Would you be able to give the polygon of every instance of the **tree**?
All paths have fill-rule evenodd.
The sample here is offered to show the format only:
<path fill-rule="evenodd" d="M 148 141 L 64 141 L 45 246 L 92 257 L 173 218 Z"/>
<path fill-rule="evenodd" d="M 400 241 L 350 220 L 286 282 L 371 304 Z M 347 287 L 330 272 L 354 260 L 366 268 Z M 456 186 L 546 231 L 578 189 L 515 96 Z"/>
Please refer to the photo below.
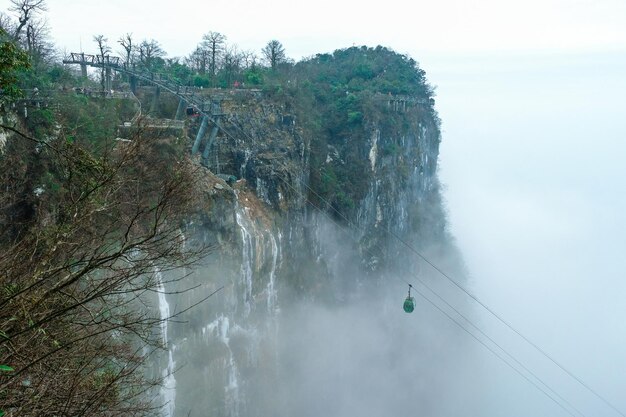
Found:
<path fill-rule="evenodd" d="M 158 330 L 163 318 L 144 304 L 156 302 L 155 292 L 162 288 L 161 277 L 154 272 L 190 265 L 206 253 L 205 248 L 181 236 L 188 214 L 196 204 L 194 186 L 198 168 L 184 158 L 184 144 L 160 131 L 141 128 L 141 121 L 129 141 L 113 141 L 108 124 L 117 125 L 117 121 L 86 110 L 82 119 L 73 119 L 86 106 L 118 107 L 110 101 L 87 100 L 84 96 L 64 95 L 64 100 L 74 100 L 78 106 L 68 109 L 63 104 L 54 112 L 44 109 L 33 111 L 25 122 L 32 120 L 35 114 L 45 112 L 50 118 L 47 129 L 35 134 L 0 123 L 0 134 L 6 138 L 0 157 L 0 363 L 4 365 L 0 377 L 0 415 L 23 416 L 50 415 L 110 417 L 156 415 L 159 407 L 149 403 L 155 392 L 150 391 L 160 379 L 146 377 L 144 362 L 164 344 Z M 4 93 L 17 90 L 17 71 L 27 66 L 27 56 L 9 36 L 0 31 L 0 85 Z M 105 54 L 106 38 L 99 36 L 100 54 Z"/>
<path fill-rule="evenodd" d="M 0 29 L 0 104 L 5 103 L 21 96 L 21 91 L 17 85 L 18 75 L 21 71 L 28 69 L 30 65 L 27 54 L 18 47 L 8 36 L 4 30 Z"/>
<path fill-rule="evenodd" d="M 195 71 L 202 75 L 206 74 L 206 71 L 210 56 L 208 50 L 201 45 L 196 47 L 196 49 L 185 60 L 190 67 Z"/>
<path fill-rule="evenodd" d="M 17 13 L 18 23 L 14 30 L 13 39 L 17 42 L 20 38 L 21 32 L 31 19 L 35 15 L 39 12 L 47 10 L 45 0 L 11 0 L 12 7 L 9 10 Z"/>
<path fill-rule="evenodd" d="M 46 62 L 51 56 L 53 54 L 54 48 L 50 41 L 50 29 L 46 21 L 41 19 L 31 19 L 29 23 L 26 26 L 26 49 L 33 60 L 33 64 L 40 64 Z"/>
<path fill-rule="evenodd" d="M 117 41 L 121 45 L 125 52 L 125 61 L 126 65 L 130 65 L 132 63 L 133 51 L 133 44 L 132 33 L 128 33 L 122 37 Z"/>
<path fill-rule="evenodd" d="M 6 34 L 10 34 L 14 33 L 16 25 L 15 24 L 12 18 L 8 15 L 2 12 L 0 12 L 0 30 L 3 30 Z"/>
<path fill-rule="evenodd" d="M 145 378 L 141 364 L 162 344 L 158 331 L 162 318 L 149 314 L 141 307 L 161 284 L 155 271 L 164 271 L 195 262 L 205 248 L 192 249 L 181 237 L 181 226 L 194 201 L 194 169 L 191 163 L 176 163 L 172 156 L 164 158 L 162 151 L 165 137 L 141 130 L 127 143 L 120 142 L 98 156 L 79 140 L 70 140 L 63 132 L 57 137 L 40 141 L 8 126 L 0 126 L 0 130 L 18 135 L 10 140 L 0 160 L 0 257 L 0 363 L 9 365 L 14 371 L 4 375 L 0 381 L 0 408 L 10 415 L 139 416 L 154 414 L 156 408 L 147 402 L 150 396 L 145 392 L 160 381 Z M 21 207 L 32 207 L 27 216 L 14 217 Z M 33 194 L 32 184 L 37 184 L 39 191 Z"/>
<path fill-rule="evenodd" d="M 226 36 L 218 32 L 209 31 L 203 37 L 202 47 L 208 52 L 209 58 L 209 69 L 213 82 L 217 72 L 217 61 L 223 52 L 225 46 Z"/>
<path fill-rule="evenodd" d="M 111 48 L 107 45 L 108 39 L 103 35 L 95 35 L 93 38 L 94 42 L 96 42 L 100 59 L 101 65 L 100 73 L 101 77 L 100 76 L 101 90 L 104 92 L 106 89 L 105 76 L 106 70 L 104 64 L 106 58 L 111 51 Z"/>
<path fill-rule="evenodd" d="M 190 68 L 186 65 L 180 62 L 181 60 L 179 57 L 165 59 L 165 68 L 170 78 L 177 83 L 185 85 L 189 82 L 192 76 L 192 72 Z"/>
<path fill-rule="evenodd" d="M 156 62 L 159 58 L 163 58 L 166 54 L 157 40 L 152 39 L 150 40 L 143 40 L 139 45 L 138 49 L 139 59 L 141 63 L 149 70 L 153 70 Z"/>
<path fill-rule="evenodd" d="M 254 69 L 254 68 L 257 64 L 258 57 L 257 56 L 253 51 L 247 50 L 245 50 L 240 52 L 241 62 L 241 66 L 245 69 Z"/>
<path fill-rule="evenodd" d="M 8 9 L 16 14 L 14 19 L 9 16 L 4 14 L 0 14 L 0 28 L 10 35 L 13 40 L 29 53 L 32 59 L 32 64 L 34 68 L 48 59 L 53 53 L 54 49 L 50 40 L 50 30 L 45 19 L 38 18 L 39 13 L 46 10 L 45 0 L 11 0 L 12 6 Z"/>
<path fill-rule="evenodd" d="M 225 49 L 223 57 L 223 61 L 222 70 L 226 87 L 232 87 L 232 85 L 235 80 L 236 75 L 240 72 L 242 59 L 241 54 L 238 50 L 236 46 L 232 46 Z"/>
<path fill-rule="evenodd" d="M 270 40 L 267 44 L 262 50 L 263 55 L 267 62 L 273 70 L 276 70 L 279 64 L 283 63 L 287 61 L 285 50 L 282 44 L 277 40 Z"/>

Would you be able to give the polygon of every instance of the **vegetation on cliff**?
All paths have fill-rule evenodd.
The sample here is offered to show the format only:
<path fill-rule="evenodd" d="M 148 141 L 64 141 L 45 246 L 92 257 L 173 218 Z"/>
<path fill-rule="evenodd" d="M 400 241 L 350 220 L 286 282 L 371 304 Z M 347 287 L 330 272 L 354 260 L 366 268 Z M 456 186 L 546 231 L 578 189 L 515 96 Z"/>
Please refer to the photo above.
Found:
<path fill-rule="evenodd" d="M 182 138 L 148 127 L 133 130 L 131 138 L 118 139 L 118 127 L 136 116 L 137 101 L 116 97 L 104 89 L 103 70 L 90 80 L 60 64 L 46 37 L 45 22 L 36 16 L 43 11 L 43 0 L 15 0 L 17 20 L 0 19 L 0 331 L 0 410 L 11 410 L 14 415 L 148 415 L 156 410 L 144 394 L 160 380 L 146 378 L 141 365 L 148 355 L 162 344 L 158 331 L 159 319 L 139 308 L 154 298 L 155 272 L 193 263 L 206 248 L 184 248 L 180 230 L 196 203 L 194 185 L 197 168 L 186 156 L 189 146 Z M 367 193 L 372 175 L 369 140 L 375 127 L 402 133 L 407 131 L 406 120 L 390 103 L 400 97 L 419 104 L 421 111 L 437 123 L 432 104 L 433 91 L 415 60 L 383 47 L 353 47 L 292 62 L 279 41 L 271 40 L 262 51 L 262 57 L 227 44 L 225 35 L 209 31 L 191 55 L 183 59 L 168 58 L 156 39 L 138 42 L 127 34 L 117 42 L 125 49 L 127 65 L 136 65 L 180 84 L 194 87 L 251 88 L 266 102 L 281 109 L 284 124 L 291 120 L 292 134 L 305 137 L 308 155 L 308 199 L 331 212 L 351 215 Z M 382 155 L 395 156 L 398 144 L 392 141 L 381 143 Z M 118 73 L 115 88 L 129 89 L 129 78 Z M 97 37 L 100 54 L 110 49 L 104 36 Z M 286 149 L 284 155 L 300 152 Z"/>
<path fill-rule="evenodd" d="M 20 97 L 21 93 L 17 84 L 18 80 L 18 74 L 22 71 L 26 70 L 29 66 L 28 55 L 23 51 L 13 42 L 9 38 L 7 33 L 0 27 L 0 104 L 6 103 L 13 99 Z"/>
<path fill-rule="evenodd" d="M 3 107 L 0 113 L 0 383 L 0 414 L 20 415 L 127 416 L 154 415 L 160 406 L 151 402 L 149 390 L 161 381 L 146 374 L 144 363 L 163 343 L 158 330 L 162 317 L 145 309 L 145 305 L 154 304 L 158 282 L 154 271 L 164 271 L 193 263 L 205 250 L 186 245 L 180 231 L 189 212 L 195 205 L 194 178 L 196 167 L 184 161 L 182 141 L 153 129 L 138 129 L 130 140 L 116 140 L 117 126 L 136 110 L 125 101 L 78 95 L 62 91 L 66 84 L 81 85 L 79 80 L 56 64 L 33 66 L 34 56 L 20 48 L 19 42 L 3 36 L 0 48 L 11 53 L 1 57 Z M 60 88 L 53 101 L 44 96 L 45 87 Z M 11 111 L 14 102 L 19 113 Z"/>
<path fill-rule="evenodd" d="M 157 165 L 145 164 L 146 158 L 157 162 L 155 138 L 143 135 L 99 155 L 86 146 L 70 140 L 62 133 L 43 141 L 20 134 L 7 145 L 0 160 L 1 183 L 0 246 L 1 293 L 0 298 L 0 359 L 15 371 L 3 374 L 0 387 L 0 406 L 16 415 L 137 415 L 150 414 L 154 407 L 146 401 L 145 390 L 159 381 L 144 379 L 141 366 L 150 353 L 161 346 L 161 337 L 154 331 L 161 318 L 142 310 L 142 304 L 154 302 L 149 296 L 157 286 L 154 270 L 165 270 L 190 263 L 195 255 L 187 248 L 183 252 L 180 230 L 185 214 L 193 204 L 191 165 L 164 160 Z"/>
<path fill-rule="evenodd" d="M 403 118 L 388 106 L 388 100 L 402 96 L 423 102 L 429 113 L 433 112 L 430 100 L 434 94 L 433 88 L 427 84 L 424 72 L 413 59 L 381 46 L 373 48 L 363 46 L 338 50 L 331 54 L 319 54 L 296 64 L 293 70 L 293 81 L 285 94 L 292 94 L 298 104 L 294 105 L 303 122 L 313 129 L 315 136 L 311 144 L 311 187 L 314 191 L 312 198 L 316 202 L 322 198 L 331 203 L 335 210 L 348 214 L 366 194 L 371 178 L 369 155 L 370 147 L 368 141 L 375 126 L 391 126 L 396 130 L 401 130 Z M 392 153 L 394 144 L 390 143 L 383 151 Z M 339 157 L 332 157 L 334 150 Z"/>

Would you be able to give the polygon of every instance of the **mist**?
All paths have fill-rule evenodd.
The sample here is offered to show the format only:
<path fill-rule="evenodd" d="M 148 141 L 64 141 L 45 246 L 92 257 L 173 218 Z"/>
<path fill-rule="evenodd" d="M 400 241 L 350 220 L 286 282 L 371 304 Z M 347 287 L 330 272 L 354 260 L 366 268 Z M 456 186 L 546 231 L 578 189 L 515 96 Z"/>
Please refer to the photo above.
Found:
<path fill-rule="evenodd" d="M 119 36 L 132 32 L 140 39 L 158 38 L 171 57 L 188 55 L 207 30 L 221 31 L 242 48 L 258 51 L 270 38 L 283 41 L 291 58 L 297 58 L 352 45 L 387 45 L 416 59 L 437 91 L 436 107 L 443 124 L 438 168 L 447 212 L 447 232 L 454 238 L 462 259 L 425 247 L 426 257 L 566 368 L 620 409 L 626 412 L 626 322 L 626 279 L 626 192 L 626 71 L 624 1 L 461 2 L 454 0 L 419 4 L 387 3 L 382 8 L 355 2 L 300 4 L 279 0 L 270 3 L 237 1 L 177 6 L 163 0 L 129 2 L 116 1 L 104 8 L 97 3 L 50 0 L 49 16 L 53 37 L 66 52 L 94 51 L 92 36 L 102 32 L 114 45 Z M 274 285 L 259 281 L 258 300 L 242 284 L 237 221 L 230 219 L 223 236 L 206 238 L 233 243 L 224 254 L 215 255 L 184 287 L 199 289 L 180 295 L 169 287 L 171 311 L 179 311 L 223 285 L 224 291 L 170 325 L 171 351 L 177 359 L 175 416 L 221 415 L 326 417 L 412 415 L 423 417 L 556 417 L 574 415 L 610 417 L 619 415 L 410 251 L 400 250 L 395 267 L 375 277 L 360 277 L 362 254 L 348 248 L 354 243 L 319 214 L 325 254 L 334 280 L 320 283 L 328 298 L 299 293 L 278 281 L 275 307 Z M 246 261 L 257 266 L 260 277 L 280 276 L 281 235 L 259 227 L 249 238 L 249 251 L 263 253 Z M 401 310 L 409 281 L 436 305 L 414 292 L 416 310 L 408 315 Z M 423 279 L 464 318 L 416 283 Z M 543 383 L 570 403 L 562 409 Z M 217 207 L 215 224 L 224 220 L 229 209 Z M 533 374 L 521 368 L 507 353 L 525 365 Z M 464 317 L 494 340 L 481 335 Z M 257 308 L 250 318 L 241 311 Z M 3 11 L 11 2 L 0 0 Z M 198 409 L 207 402 L 215 408 Z"/>
<path fill-rule="evenodd" d="M 438 108 L 444 124 L 439 173 L 444 184 L 450 224 L 470 272 L 470 286 L 474 293 L 524 334 L 621 410 L 626 409 L 623 388 L 626 378 L 624 306 L 626 257 L 625 222 L 626 198 L 624 194 L 626 145 L 626 126 L 623 101 L 626 94 L 626 62 L 623 53 L 606 51 L 601 53 L 517 54 L 427 58 L 422 61 L 434 83 L 438 85 Z M 485 327 L 509 349 L 585 415 L 604 416 L 618 415 L 477 306 L 472 305 Z M 492 412 L 479 415 L 521 415 L 550 416 L 567 414 L 512 371 L 491 372 L 489 401 Z M 486 365 L 496 367 L 497 358 L 488 358 Z"/>
<path fill-rule="evenodd" d="M 321 256 L 328 261 L 333 280 L 325 297 L 293 296 L 279 296 L 281 306 L 277 321 L 276 354 L 277 367 L 266 368 L 261 362 L 256 369 L 247 390 L 251 395 L 246 399 L 249 415 L 302 416 L 310 417 L 323 416 L 341 417 L 355 414 L 366 417 L 409 413 L 426 417 L 450 417 L 484 409 L 483 363 L 476 347 L 459 326 L 435 308 L 416 292 L 428 293 L 418 280 L 425 282 L 461 310 L 468 303 L 444 285 L 437 276 L 406 251 L 392 268 L 394 272 L 381 271 L 374 279 L 359 276 L 358 257 L 351 248 L 356 243 L 347 237 L 345 229 L 340 229 L 327 218 L 319 214 L 316 221 L 321 237 Z M 402 305 L 408 289 L 406 282 L 415 284 L 416 310 L 410 314 L 403 312 Z M 463 277 L 457 258 L 443 259 L 432 256 L 433 261 L 450 268 L 462 281 Z"/>
<path fill-rule="evenodd" d="M 622 394 L 626 376 L 624 307 L 626 231 L 624 186 L 626 149 L 623 99 L 626 95 L 626 61 L 620 53 L 523 54 L 469 56 L 427 55 L 420 61 L 437 87 L 437 107 L 444 124 L 440 168 L 451 231 L 457 242 L 469 273 L 447 269 L 447 259 L 431 258 L 516 329 L 620 410 L 626 409 L 626 401 Z M 284 366 L 280 391 L 287 399 L 281 409 L 307 416 L 384 415 L 409 412 L 424 416 L 561 416 L 574 415 L 614 416 L 618 414 L 432 269 L 422 263 L 418 274 L 506 351 L 493 344 L 445 306 L 441 307 L 530 380 L 530 382 L 418 295 L 416 310 L 411 316 L 400 311 L 403 288 L 395 279 L 414 280 L 418 273 L 390 278 L 384 286 L 356 292 L 340 307 L 306 302 L 281 317 L 280 353 Z M 527 367 L 533 374 L 521 368 L 507 353 Z"/>
<path fill-rule="evenodd" d="M 623 276 L 626 223 L 623 218 L 626 199 L 621 191 L 626 169 L 621 163 L 626 155 L 621 101 L 626 92 L 625 60 L 615 53 L 587 55 L 425 56 L 421 64 L 437 88 L 437 106 L 443 125 L 439 170 L 448 212 L 449 231 L 455 238 L 464 262 L 451 256 L 455 251 L 424 250 L 427 258 L 561 364 L 620 409 L 626 408 L 622 394 L 626 364 L 623 354 L 624 336 Z M 241 407 L 230 413 L 216 401 L 216 412 L 226 415 L 324 416 L 339 417 L 355 414 L 367 417 L 405 413 L 436 417 L 467 415 L 493 417 L 616 416 L 615 412 L 481 307 L 438 272 L 407 250 L 399 251 L 394 267 L 374 277 L 359 276 L 361 255 L 349 248 L 355 243 L 319 212 L 311 223 L 321 247 L 305 251 L 324 259 L 332 280 L 313 283 L 316 295 L 292 293 L 286 282 L 278 282 L 278 312 L 274 320 L 263 310 L 247 319 L 261 331 L 246 329 L 231 321 L 231 334 L 218 330 L 222 342 L 201 349 L 189 348 L 191 360 L 176 360 L 181 367 L 177 381 L 176 409 L 199 413 L 195 402 L 206 395 L 209 378 L 215 393 L 227 386 L 227 394 L 241 402 Z M 416 294 L 416 311 L 408 315 L 401 310 L 408 282 L 415 283 L 423 280 L 463 316 L 419 285 L 415 285 L 436 305 Z M 254 350 L 250 364 L 238 363 L 238 384 L 213 378 L 231 355 L 245 359 Z M 193 320 L 214 331 L 224 325 L 218 310 L 200 314 L 192 312 Z M 222 272 L 216 264 L 208 275 L 238 277 L 238 265 Z M 200 376 L 185 378 L 184 373 L 194 368 Z M 231 290 L 233 299 L 241 298 L 235 285 Z M 252 246 L 268 245 L 267 236 Z M 237 302 L 223 300 L 224 308 Z"/>

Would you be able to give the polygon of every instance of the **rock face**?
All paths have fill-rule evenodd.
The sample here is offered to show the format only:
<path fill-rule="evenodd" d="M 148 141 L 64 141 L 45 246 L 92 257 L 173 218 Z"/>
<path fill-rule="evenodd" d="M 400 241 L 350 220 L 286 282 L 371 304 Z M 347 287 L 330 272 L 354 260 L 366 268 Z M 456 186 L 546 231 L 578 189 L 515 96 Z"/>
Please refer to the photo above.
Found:
<path fill-rule="evenodd" d="M 446 229 L 437 176 L 440 130 L 432 102 L 385 96 L 372 98 L 372 112 L 361 114 L 359 128 L 338 141 L 318 140 L 320 130 L 298 123 L 303 117 L 283 102 L 256 93 L 222 101 L 223 114 L 217 139 L 204 152 L 204 168 L 197 183 L 202 203 L 186 227 L 185 235 L 192 241 L 215 246 L 201 268 L 180 281 L 178 276 L 163 280 L 169 310 L 181 312 L 223 286 L 221 291 L 182 315 L 169 325 L 168 358 L 162 365 L 163 370 L 175 362 L 177 371 L 168 379 L 175 392 L 163 397 L 169 399 L 166 416 L 208 415 L 228 417 L 310 415 L 347 415 L 346 405 L 334 398 L 343 394 L 323 389 L 346 379 L 345 385 L 357 389 L 359 374 L 347 365 L 340 377 L 325 382 L 324 366 L 335 367 L 334 360 L 347 362 L 340 351 L 336 357 L 323 348 L 311 353 L 319 341 L 306 339 L 320 333 L 334 341 L 345 340 L 331 332 L 316 333 L 317 325 L 328 319 L 350 329 L 350 316 L 345 311 L 357 308 L 377 290 L 381 298 L 373 304 L 383 312 L 400 314 L 405 283 L 419 270 L 419 259 L 407 246 L 436 257 L 455 253 Z M 383 288 L 403 288 L 390 310 Z M 304 365 L 319 357 L 334 358 L 318 368 L 319 374 Z M 335 183 L 358 185 L 357 189 L 342 190 Z M 198 127 L 191 125 L 189 142 L 193 142 Z M 310 382 L 312 398 L 303 398 Z M 313 306 L 315 314 L 304 311 L 304 306 Z M 331 194 L 335 201 L 348 201 L 343 205 L 330 201 Z M 351 395 L 369 395 L 358 390 Z M 385 355 L 396 355 L 382 347 Z"/>

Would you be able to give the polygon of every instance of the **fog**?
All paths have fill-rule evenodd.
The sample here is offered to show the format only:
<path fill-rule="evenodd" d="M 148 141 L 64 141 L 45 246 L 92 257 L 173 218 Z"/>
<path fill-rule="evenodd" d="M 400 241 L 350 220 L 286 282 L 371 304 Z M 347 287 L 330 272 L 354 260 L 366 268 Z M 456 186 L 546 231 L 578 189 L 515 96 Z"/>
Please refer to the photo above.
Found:
<path fill-rule="evenodd" d="M 626 95 L 626 55 L 609 51 L 594 53 L 467 55 L 425 55 L 420 59 L 432 83 L 437 85 L 437 107 L 444 124 L 439 173 L 444 185 L 450 227 L 467 265 L 469 277 L 452 274 L 473 294 L 556 361 L 623 412 L 626 408 L 623 388 L 626 382 L 626 334 L 623 272 L 626 267 L 626 196 L 623 191 L 626 178 L 626 116 L 623 102 Z M 436 272 L 422 263 L 420 270 L 434 288 L 494 340 L 505 353 L 446 307 L 442 308 L 531 380 L 532 384 L 418 295 L 416 312 L 408 316 L 399 310 L 402 285 L 391 285 L 341 309 L 307 304 L 283 318 L 282 358 L 289 372 L 284 378 L 287 410 L 308 416 L 342 416 L 354 413 L 368 417 L 406 412 L 423 416 L 548 417 L 574 415 L 614 417 L 620 415 Z M 445 259 L 432 259 L 447 272 Z M 511 353 L 528 371 L 506 355 Z"/>
<path fill-rule="evenodd" d="M 418 60 L 432 83 L 437 86 L 437 108 L 443 122 L 440 168 L 451 231 L 463 255 L 470 276 L 458 278 L 474 294 L 583 381 L 626 413 L 626 347 L 626 279 L 626 192 L 626 59 L 625 2 L 618 0 L 574 1 L 564 0 L 498 1 L 385 2 L 384 7 L 348 1 L 297 4 L 283 0 L 267 2 L 225 1 L 177 6 L 166 0 L 100 3 L 92 1 L 48 0 L 52 35 L 66 51 L 94 52 L 92 36 L 103 32 L 112 43 L 126 32 L 160 41 L 171 57 L 188 55 L 209 29 L 222 32 L 243 49 L 259 50 L 270 38 L 280 39 L 293 59 L 354 44 L 387 45 Z M 400 283 L 361 293 L 347 305 L 334 307 L 305 303 L 284 310 L 280 320 L 281 385 L 262 390 L 271 406 L 289 415 L 338 417 L 356 414 L 365 417 L 405 414 L 425 416 L 554 417 L 570 415 L 417 295 L 417 310 L 408 316 L 400 308 L 407 287 Z M 587 417 L 619 416 L 431 269 L 423 265 L 422 271 L 432 285 L 499 343 Z M 0 9 L 5 10 L 10 1 L 0 0 Z"/>
<path fill-rule="evenodd" d="M 394 273 L 383 272 L 372 281 L 357 275 L 358 267 L 347 265 L 358 257 L 349 249 L 355 243 L 346 241 L 345 231 L 339 231 L 334 224 L 320 216 L 321 257 L 327 261 L 333 274 L 332 295 L 313 299 L 305 294 L 290 299 L 282 298 L 280 315 L 278 319 L 277 348 L 278 368 L 259 372 L 279 373 L 275 384 L 250 390 L 253 394 L 248 399 L 248 407 L 264 411 L 253 411 L 251 415 L 299 416 L 312 417 L 324 416 L 337 417 L 352 415 L 372 417 L 407 413 L 427 417 L 453 417 L 469 413 L 479 416 L 485 408 L 484 364 L 481 354 L 458 326 L 418 294 L 417 290 L 429 295 L 419 281 L 425 282 L 470 317 L 466 301 L 447 286 L 436 275 L 408 253 L 398 258 Z M 407 281 L 417 286 L 412 294 L 417 301 L 413 314 L 406 314 L 401 307 L 407 292 Z M 437 258 L 429 255 L 432 260 L 461 274 L 453 260 Z M 274 380 L 270 376 L 261 381 Z M 436 304 L 442 304 L 430 295 Z"/>
<path fill-rule="evenodd" d="M 471 287 L 475 294 L 573 373 L 623 411 L 626 407 L 623 389 L 626 379 L 626 358 L 623 353 L 626 340 L 625 305 L 626 284 L 623 271 L 626 267 L 626 196 L 623 191 L 626 178 L 626 118 L 624 102 L 626 95 L 626 55 L 607 52 L 590 54 L 512 54 L 495 56 L 429 57 L 421 61 L 438 89 L 437 106 L 443 121 L 443 138 L 440 165 L 442 181 L 445 185 L 451 227 L 470 271 Z M 474 304 L 484 326 L 585 415 L 602 416 L 619 415 L 514 336 Z M 567 415 L 512 371 L 491 373 L 489 405 L 494 415 Z M 490 358 L 485 364 L 494 368 L 498 359 Z"/>
<path fill-rule="evenodd" d="M 282 334 L 288 337 L 281 343 L 284 372 L 280 381 L 285 384 L 282 395 L 288 415 L 296 414 L 309 417 L 357 415 L 367 417 L 407 414 L 425 416 L 459 416 L 470 410 L 479 410 L 481 398 L 474 386 L 466 384 L 469 375 L 479 370 L 472 358 L 472 346 L 466 346 L 457 336 L 457 328 L 420 302 L 412 315 L 407 315 L 401 310 L 402 298 L 381 297 L 386 290 L 380 291 L 360 302 L 339 308 L 325 308 L 317 304 L 304 304 L 301 309 L 282 322 Z M 404 288 L 392 286 L 399 295 Z M 387 305 L 380 301 L 386 298 Z"/>

